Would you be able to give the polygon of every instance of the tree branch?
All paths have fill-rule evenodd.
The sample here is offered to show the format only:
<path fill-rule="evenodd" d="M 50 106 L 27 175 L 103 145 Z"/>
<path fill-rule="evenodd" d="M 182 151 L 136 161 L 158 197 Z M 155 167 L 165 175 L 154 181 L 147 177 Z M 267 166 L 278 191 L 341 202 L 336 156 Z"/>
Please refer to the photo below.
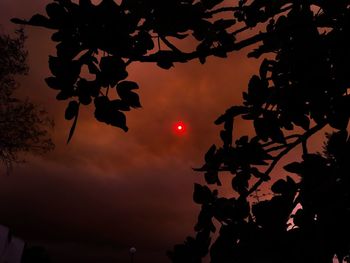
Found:
<path fill-rule="evenodd" d="M 285 139 L 286 140 L 292 139 L 295 138 L 300 138 L 301 135 L 297 134 L 293 134 L 293 135 L 286 136 Z M 273 141 L 269 142 L 266 143 L 261 145 L 262 147 L 266 147 L 274 144 L 276 143 Z"/>
<path fill-rule="evenodd" d="M 318 124 L 312 128 L 307 131 L 297 139 L 297 140 L 292 143 L 290 143 L 288 147 L 284 150 L 279 153 L 272 162 L 269 167 L 265 172 L 266 178 L 270 174 L 283 156 L 284 156 L 290 151 L 296 147 L 296 146 L 305 141 L 311 136 L 325 127 L 326 124 Z M 264 181 L 263 179 L 259 179 L 259 181 L 254 184 L 250 190 L 246 193 L 241 195 L 240 198 L 245 198 L 247 197 L 251 194 L 258 189 L 258 188 Z"/>
<path fill-rule="evenodd" d="M 170 42 L 165 38 L 167 37 L 161 36 L 160 39 L 171 49 L 175 52 L 180 53 L 178 54 L 183 54 L 183 52 Z"/>
<path fill-rule="evenodd" d="M 205 17 L 210 18 L 214 15 L 219 13 L 226 12 L 234 12 L 240 10 L 240 8 L 238 7 L 221 7 L 223 8 L 219 8 L 208 12 L 206 14 L 205 12 Z"/>
<path fill-rule="evenodd" d="M 218 50 L 221 51 L 221 47 L 217 47 L 219 48 L 214 48 L 208 49 L 208 51 L 204 53 L 203 52 L 195 51 L 188 53 L 182 52 L 180 53 L 174 52 L 174 58 L 171 62 L 182 62 L 191 60 L 199 58 L 199 57 L 215 55 L 218 51 Z M 228 52 L 237 51 L 242 49 L 246 47 L 257 43 L 263 40 L 267 37 L 271 35 L 271 33 L 260 33 L 258 34 L 253 36 L 236 43 L 226 50 Z M 153 54 L 146 56 L 137 57 L 133 58 L 133 61 L 146 62 L 158 62 L 158 53 L 153 53 Z"/>
<path fill-rule="evenodd" d="M 267 153 L 274 151 L 276 151 L 287 147 L 291 144 L 284 144 L 276 146 L 275 146 L 265 150 Z"/>

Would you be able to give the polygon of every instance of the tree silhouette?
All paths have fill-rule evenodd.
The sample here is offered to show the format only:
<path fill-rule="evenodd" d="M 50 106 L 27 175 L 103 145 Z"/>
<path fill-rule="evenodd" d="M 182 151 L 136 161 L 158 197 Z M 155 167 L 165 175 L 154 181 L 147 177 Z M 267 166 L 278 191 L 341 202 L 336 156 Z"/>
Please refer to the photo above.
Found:
<path fill-rule="evenodd" d="M 349 142 L 346 130 L 349 119 L 349 104 L 350 70 L 348 63 L 350 56 L 350 1 L 312 0 L 308 1 L 294 0 L 239 0 L 228 4 L 222 0 L 170 0 L 166 1 L 146 0 L 104 0 L 96 6 L 88 0 L 82 0 L 77 3 L 67 0 L 57 0 L 47 5 L 47 16 L 35 15 L 28 21 L 13 18 L 16 23 L 47 27 L 56 31 L 51 38 L 57 42 L 57 56 L 50 57 L 49 64 L 53 76 L 45 79 L 50 87 L 59 90 L 57 99 L 70 100 L 66 113 L 66 119 L 74 119 L 71 136 L 76 125 L 80 104 L 87 105 L 95 101 L 95 119 L 127 130 L 124 111 L 140 107 L 139 97 L 134 91 L 139 86 L 128 79 L 127 67 L 134 62 L 152 62 L 165 69 L 169 69 L 177 62 L 184 63 L 197 58 L 203 65 L 209 56 L 227 57 L 227 53 L 249 47 L 253 50 L 247 56 L 261 59 L 260 71 L 250 79 L 247 89 L 243 94 L 243 105 L 232 107 L 216 120 L 215 124 L 224 126 L 220 136 L 223 143 L 221 147 L 213 145 L 205 155 L 205 164 L 197 170 L 204 173 L 205 182 L 211 187 L 195 184 L 193 200 L 202 206 L 195 229 L 196 236 L 187 238 L 184 244 L 176 245 L 169 255 L 173 262 L 198 262 L 210 252 L 211 263 L 238 262 L 277 262 L 331 262 L 335 254 L 341 262 L 350 252 L 349 225 L 350 208 L 347 151 Z M 274 182 L 271 187 L 273 198 L 253 203 L 252 196 L 263 183 L 269 181 L 271 173 L 282 158 L 298 145 L 302 145 L 303 161 L 289 164 L 284 168 L 289 172 L 300 175 L 300 181 L 289 176 Z M 329 136 L 325 155 L 308 153 L 307 143 L 309 138 L 327 126 L 339 131 Z M 253 123 L 256 135 L 251 138 L 233 134 L 235 118 L 242 118 Z M 220 172 L 231 173 L 233 194 L 231 198 L 220 197 L 218 189 L 213 189 L 212 185 L 221 186 Z M 175 43 L 189 40 L 194 43 L 191 51 L 182 51 Z M 86 66 L 94 79 L 89 81 L 80 72 Z M 120 98 L 112 101 L 108 96 L 111 89 L 115 89 Z M 212 243 L 216 225 L 221 225 L 218 235 Z M 293 220 L 293 228 L 286 225 Z M 299 205 L 300 209 L 292 213 Z"/>
<path fill-rule="evenodd" d="M 23 160 L 20 157 L 20 153 L 29 152 L 39 154 L 45 153 L 53 148 L 53 144 L 48 133 L 48 129 L 54 124 L 48 117 L 45 111 L 27 100 L 21 100 L 14 97 L 13 93 L 18 87 L 18 83 L 14 80 L 15 75 L 21 75 L 26 74 L 28 69 L 25 60 L 27 55 L 24 49 L 25 36 L 22 30 L 18 30 L 15 37 L 4 34 L 0 34 L 0 160 L 9 172 L 14 164 Z"/>

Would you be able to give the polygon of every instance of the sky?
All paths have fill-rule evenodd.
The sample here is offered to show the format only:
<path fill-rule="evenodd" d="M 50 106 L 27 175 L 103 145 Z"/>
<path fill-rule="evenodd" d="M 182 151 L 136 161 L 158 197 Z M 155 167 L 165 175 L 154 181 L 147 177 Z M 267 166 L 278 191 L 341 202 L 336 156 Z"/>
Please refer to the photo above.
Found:
<path fill-rule="evenodd" d="M 203 182 L 201 174 L 192 171 L 193 167 L 202 166 L 204 154 L 211 145 L 218 142 L 220 127 L 214 126 L 213 121 L 230 106 L 241 104 L 241 94 L 246 88 L 250 76 L 257 71 L 258 61 L 246 58 L 246 50 L 230 55 L 228 59 L 210 58 L 204 66 L 197 61 L 185 64 L 179 64 L 167 71 L 150 64 L 133 64 L 129 70 L 129 80 L 136 81 L 140 87 L 139 93 L 143 108 L 127 113 L 129 132 L 125 133 L 119 129 L 98 122 L 94 119 L 92 106 L 82 110 L 72 142 L 67 146 L 66 141 L 71 123 L 63 119 L 66 102 L 55 101 L 56 92 L 45 85 L 44 78 L 50 76 L 48 68 L 48 56 L 55 53 L 54 43 L 50 41 L 50 30 L 26 27 L 29 72 L 27 76 L 19 78 L 21 85 L 17 96 L 26 97 L 45 108 L 56 124 L 52 134 L 56 147 L 53 152 L 37 157 L 27 156 L 27 162 L 16 167 L 10 176 L 0 175 L 0 223 L 9 227 L 15 234 L 31 244 L 38 244 L 47 248 L 53 262 L 79 263 L 92 262 L 128 262 L 128 251 L 131 246 L 136 246 L 135 263 L 168 262 L 165 252 L 192 234 L 199 208 L 192 200 L 194 182 Z M 9 33 L 15 28 L 8 20 L 13 17 L 28 18 L 35 13 L 43 13 L 48 0 L 0 0 L 0 31 Z M 183 136 L 176 136 L 172 131 L 172 124 L 179 120 L 187 124 L 187 133 Z M 249 124 L 238 121 L 236 131 L 242 134 L 250 130 Z M 228 193 L 230 188 L 224 188 Z"/>

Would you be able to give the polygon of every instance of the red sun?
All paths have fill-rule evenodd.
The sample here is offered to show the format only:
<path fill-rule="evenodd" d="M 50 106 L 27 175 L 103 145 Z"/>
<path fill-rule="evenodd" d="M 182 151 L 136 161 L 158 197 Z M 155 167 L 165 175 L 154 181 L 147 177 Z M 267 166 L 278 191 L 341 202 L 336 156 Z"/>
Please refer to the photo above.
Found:
<path fill-rule="evenodd" d="M 181 121 L 177 121 L 179 122 L 174 123 L 173 128 L 173 132 L 174 130 L 175 134 L 180 135 L 182 135 L 186 133 L 186 125 Z"/>

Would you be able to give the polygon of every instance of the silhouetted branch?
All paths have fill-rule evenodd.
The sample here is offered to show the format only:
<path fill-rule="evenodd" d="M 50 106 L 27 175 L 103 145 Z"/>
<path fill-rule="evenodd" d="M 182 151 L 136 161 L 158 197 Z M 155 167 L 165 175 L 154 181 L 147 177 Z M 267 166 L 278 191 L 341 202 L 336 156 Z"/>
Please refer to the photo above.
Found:
<path fill-rule="evenodd" d="M 223 8 L 219 8 L 205 13 L 206 17 L 209 18 L 216 14 L 226 12 L 233 12 L 237 11 L 241 9 L 240 7 L 221 7 Z"/>
<path fill-rule="evenodd" d="M 297 138 L 301 138 L 299 137 L 303 135 L 295 134 L 294 134 L 292 135 L 286 136 L 285 139 L 286 140 Z M 276 144 L 276 142 L 272 141 L 271 142 L 267 142 L 267 143 L 260 145 L 263 147 L 267 147 L 271 145 Z"/>
<path fill-rule="evenodd" d="M 210 48 L 207 52 L 200 51 L 202 52 L 197 51 L 189 52 L 190 53 L 182 52 L 179 54 L 174 53 L 172 58 L 172 62 L 182 62 L 200 58 L 200 57 L 205 56 L 209 56 L 217 54 L 217 52 L 222 50 L 221 47 Z M 270 33 L 260 33 L 258 34 L 253 36 L 236 43 L 235 43 L 229 48 L 227 48 L 227 52 L 237 51 L 249 46 L 257 43 L 263 40 L 272 34 Z M 159 61 L 158 53 L 155 53 L 147 56 L 136 57 L 132 59 L 135 61 L 144 62 L 150 62 L 154 63 Z"/>
<path fill-rule="evenodd" d="M 267 153 L 283 149 L 289 146 L 291 144 L 283 144 L 278 146 L 277 146 L 266 149 L 265 152 L 267 152 Z"/>
<path fill-rule="evenodd" d="M 231 33 L 233 36 L 234 36 L 240 33 L 245 31 L 246 30 L 250 28 L 248 26 L 244 26 L 244 27 L 238 29 Z"/>
<path fill-rule="evenodd" d="M 303 154 L 308 154 L 307 144 L 307 140 L 303 140 L 302 142 L 302 146 Z"/>
<path fill-rule="evenodd" d="M 314 127 L 310 129 L 307 131 L 302 135 L 294 142 L 289 144 L 287 148 L 278 154 L 274 159 L 267 170 L 265 172 L 266 178 L 270 174 L 283 156 L 284 156 L 298 145 L 304 141 L 305 141 L 311 136 L 326 126 L 326 124 L 319 124 Z M 263 179 L 259 179 L 259 181 L 255 183 L 252 187 L 247 193 L 243 194 L 242 194 L 240 198 L 245 198 L 249 196 L 251 194 L 258 189 L 258 188 L 264 181 Z"/>
<path fill-rule="evenodd" d="M 183 54 L 181 53 L 184 53 L 169 41 L 165 38 L 167 37 L 161 36 L 160 39 L 171 49 L 175 52 Z"/>

